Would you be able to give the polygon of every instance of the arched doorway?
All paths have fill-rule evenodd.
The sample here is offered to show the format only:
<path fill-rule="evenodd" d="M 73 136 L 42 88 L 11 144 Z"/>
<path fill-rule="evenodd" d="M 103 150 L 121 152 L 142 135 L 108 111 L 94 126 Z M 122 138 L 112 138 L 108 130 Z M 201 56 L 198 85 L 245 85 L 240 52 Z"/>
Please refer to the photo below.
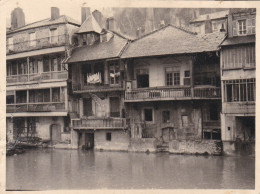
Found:
<path fill-rule="evenodd" d="M 61 126 L 58 124 L 52 124 L 50 128 L 50 136 L 52 144 L 55 144 L 61 141 Z"/>

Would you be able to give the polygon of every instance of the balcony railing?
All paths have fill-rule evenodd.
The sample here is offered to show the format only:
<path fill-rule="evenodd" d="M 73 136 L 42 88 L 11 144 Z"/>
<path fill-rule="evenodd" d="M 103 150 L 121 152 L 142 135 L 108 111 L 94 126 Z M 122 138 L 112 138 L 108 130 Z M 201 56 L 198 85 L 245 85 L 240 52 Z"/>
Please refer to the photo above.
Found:
<path fill-rule="evenodd" d="M 62 111 L 60 112 L 66 111 L 65 108 L 65 103 L 63 102 L 44 102 L 42 103 L 30 103 L 12 104 L 7 104 L 6 107 L 6 112 L 9 113 L 26 112 L 57 112 Z"/>
<path fill-rule="evenodd" d="M 56 71 L 54 72 L 45 72 L 34 74 L 29 74 L 17 75 L 7 76 L 6 79 L 7 84 L 14 83 L 18 83 L 34 81 L 39 81 L 37 82 L 44 80 L 67 79 L 68 74 L 67 71 Z"/>
<path fill-rule="evenodd" d="M 121 84 L 98 84 L 86 85 L 78 83 L 74 83 L 72 84 L 72 88 L 74 92 L 82 92 L 86 91 L 93 92 L 100 92 L 111 91 L 124 90 L 124 84 L 125 86 L 124 82 L 119 83 Z"/>
<path fill-rule="evenodd" d="M 174 99 L 178 100 L 193 99 L 214 98 L 220 98 L 221 96 L 221 92 L 220 88 L 216 87 L 190 88 L 192 87 L 181 87 L 179 88 L 156 88 L 142 89 L 137 89 L 130 91 L 126 91 L 125 94 L 125 100 L 128 101 L 142 101 L 163 100 L 174 100 Z"/>
<path fill-rule="evenodd" d="M 127 125 L 126 124 L 126 119 L 124 118 L 96 118 L 98 117 L 92 118 L 88 117 L 86 118 L 76 119 L 72 119 L 73 127 L 75 129 L 125 129 Z"/>
<path fill-rule="evenodd" d="M 63 33 L 63 35 L 48 37 L 40 38 L 33 40 L 24 41 L 6 45 L 6 50 L 7 54 L 16 53 L 20 52 L 33 50 L 47 48 L 61 46 L 65 45 L 68 39 L 68 35 L 64 35 Z"/>

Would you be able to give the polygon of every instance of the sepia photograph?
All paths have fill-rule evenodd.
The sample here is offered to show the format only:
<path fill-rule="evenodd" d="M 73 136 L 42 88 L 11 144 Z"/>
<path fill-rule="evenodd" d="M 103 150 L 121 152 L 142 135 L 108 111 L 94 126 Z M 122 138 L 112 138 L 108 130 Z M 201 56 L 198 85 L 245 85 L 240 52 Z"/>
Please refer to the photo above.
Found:
<path fill-rule="evenodd" d="M 106 6 L 101 4 L 95 6 L 85 1 L 49 1 L 45 4 L 30 0 L 11 1 L 5 3 L 5 24 L 6 57 L 2 69 L 5 82 L 6 112 L 4 120 L 5 124 L 6 154 L 6 178 L 5 191 L 93 190 L 98 189 L 120 190 L 151 189 L 222 189 L 255 190 L 256 87 L 256 17 L 258 10 L 254 7 L 247 8 L 217 7 L 152 7 Z"/>

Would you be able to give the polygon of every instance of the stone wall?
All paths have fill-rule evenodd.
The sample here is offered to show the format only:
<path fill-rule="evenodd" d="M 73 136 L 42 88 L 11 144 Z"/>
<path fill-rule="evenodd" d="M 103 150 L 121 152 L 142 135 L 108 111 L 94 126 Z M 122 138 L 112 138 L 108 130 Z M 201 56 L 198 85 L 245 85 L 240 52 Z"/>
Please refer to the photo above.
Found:
<path fill-rule="evenodd" d="M 131 138 L 130 142 L 129 151 L 140 152 L 148 152 L 146 151 L 152 152 L 156 152 L 156 143 L 154 138 Z"/>
<path fill-rule="evenodd" d="M 169 143 L 169 151 L 170 153 L 183 154 L 202 154 L 217 155 L 221 155 L 222 153 L 222 143 L 221 141 L 207 140 L 198 140 L 194 141 L 184 140 L 174 140 L 170 142 Z"/>
<path fill-rule="evenodd" d="M 96 130 L 94 133 L 94 148 L 98 150 L 102 149 L 103 150 L 123 151 L 128 151 L 129 143 L 129 134 L 122 130 Z M 111 133 L 111 141 L 109 141 L 106 139 L 106 135 L 107 133 Z"/>

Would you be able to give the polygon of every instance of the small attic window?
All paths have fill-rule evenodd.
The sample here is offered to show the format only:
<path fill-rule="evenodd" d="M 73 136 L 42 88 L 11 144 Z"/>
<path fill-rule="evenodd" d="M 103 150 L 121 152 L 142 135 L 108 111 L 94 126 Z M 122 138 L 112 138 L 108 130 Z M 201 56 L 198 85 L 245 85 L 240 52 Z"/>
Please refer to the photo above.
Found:
<path fill-rule="evenodd" d="M 107 42 L 107 33 L 102 34 L 100 35 L 101 39 L 100 37 L 100 42 Z"/>

